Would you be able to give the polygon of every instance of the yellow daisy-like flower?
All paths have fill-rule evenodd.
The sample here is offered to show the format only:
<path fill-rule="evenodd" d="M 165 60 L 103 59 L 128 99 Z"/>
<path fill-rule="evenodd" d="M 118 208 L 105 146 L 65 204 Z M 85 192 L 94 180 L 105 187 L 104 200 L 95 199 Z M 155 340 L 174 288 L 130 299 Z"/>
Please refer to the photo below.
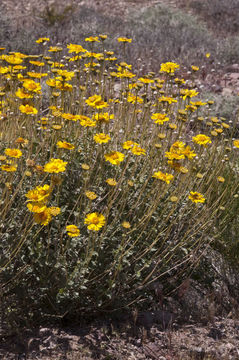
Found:
<path fill-rule="evenodd" d="M 22 155 L 22 151 L 18 149 L 14 149 L 7 148 L 4 152 L 7 156 L 15 158 L 20 158 Z"/>
<path fill-rule="evenodd" d="M 29 203 L 28 202 L 27 207 L 29 210 L 30 211 L 34 213 L 39 213 L 43 212 L 46 208 L 46 205 L 44 203 L 32 202 L 34 203 Z"/>
<path fill-rule="evenodd" d="M 98 37 L 97 36 L 95 37 L 91 36 L 87 38 L 85 38 L 86 43 L 87 42 L 100 42 Z"/>
<path fill-rule="evenodd" d="M 129 140 L 125 142 L 122 144 L 123 149 L 129 150 L 130 149 L 134 147 L 132 146 L 138 146 L 139 144 L 133 141 Z"/>
<path fill-rule="evenodd" d="M 142 155 L 146 155 L 146 150 L 136 145 L 135 145 L 130 149 L 131 151 L 134 155 L 139 155 L 137 156 Z"/>
<path fill-rule="evenodd" d="M 87 164 L 83 164 L 85 163 L 81 164 L 81 168 L 84 170 L 89 170 L 90 168 L 91 167 Z"/>
<path fill-rule="evenodd" d="M 85 116 L 84 119 L 82 115 L 82 118 L 80 120 L 80 125 L 84 127 L 94 127 L 96 126 L 96 122 Z"/>
<path fill-rule="evenodd" d="M 169 105 L 173 103 L 177 103 L 177 100 L 171 97 L 165 96 L 163 96 L 159 98 L 158 101 L 161 102 L 165 102 L 166 104 L 166 101 Z"/>
<path fill-rule="evenodd" d="M 90 230 L 97 231 L 101 229 L 105 224 L 105 219 L 104 215 L 97 212 L 95 212 L 87 214 L 85 218 L 84 223 L 88 225 L 87 228 Z"/>
<path fill-rule="evenodd" d="M 165 72 L 170 74 L 174 74 L 175 70 L 180 68 L 180 65 L 176 63 L 172 62 L 165 62 L 167 63 L 162 63 L 161 66 L 160 70 L 161 72 Z"/>
<path fill-rule="evenodd" d="M 117 42 L 130 43 L 133 41 L 131 40 L 133 39 L 124 37 L 120 37 L 117 39 L 119 41 Z"/>
<path fill-rule="evenodd" d="M 97 133 L 94 137 L 95 142 L 100 144 L 104 143 L 108 143 L 110 139 L 111 139 L 109 135 L 102 133 Z"/>
<path fill-rule="evenodd" d="M 141 104 L 143 103 L 143 99 L 141 97 L 137 96 L 133 95 L 135 94 L 129 93 L 127 99 L 128 102 L 134 104 L 137 102 L 137 103 Z"/>
<path fill-rule="evenodd" d="M 11 172 L 13 172 L 17 170 L 17 166 L 16 165 L 12 166 L 14 165 L 2 165 L 1 168 L 2 171 Z"/>
<path fill-rule="evenodd" d="M 36 43 L 40 44 L 38 43 L 41 43 L 47 41 L 47 42 L 51 40 L 50 39 L 46 37 L 43 37 L 38 39 L 37 38 Z"/>
<path fill-rule="evenodd" d="M 66 230 L 68 235 L 71 237 L 76 237 L 80 235 L 80 231 L 77 226 L 73 225 L 68 225 L 67 227 L 66 225 Z"/>
<path fill-rule="evenodd" d="M 111 186 L 116 186 L 117 185 L 117 181 L 113 178 L 108 178 L 106 181 L 107 184 Z"/>
<path fill-rule="evenodd" d="M 151 119 L 156 121 L 153 121 L 157 124 L 158 124 L 162 125 L 165 122 L 169 121 L 169 119 L 166 114 L 156 113 L 152 115 L 151 118 Z"/>
<path fill-rule="evenodd" d="M 27 104 L 28 105 L 21 105 L 19 106 L 19 110 L 23 113 L 27 114 L 28 115 L 33 114 L 37 114 L 38 112 L 38 110 L 32 106 Z"/>
<path fill-rule="evenodd" d="M 41 91 L 41 85 L 33 80 L 29 79 L 30 80 L 25 80 L 23 83 L 23 87 L 29 91 L 32 92 L 40 93 Z"/>
<path fill-rule="evenodd" d="M 124 159 L 125 155 L 123 153 L 116 151 L 111 151 L 111 152 L 104 155 L 106 161 L 108 161 L 112 164 L 115 165 L 119 165 Z"/>
<path fill-rule="evenodd" d="M 26 92 L 25 89 L 19 88 L 18 89 L 15 93 L 16 96 L 21 99 L 29 98 L 33 98 L 33 95 Z"/>
<path fill-rule="evenodd" d="M 237 148 L 239 148 L 239 139 L 237 139 L 233 141 L 233 145 Z"/>
<path fill-rule="evenodd" d="M 210 137 L 209 137 L 206 135 L 202 134 L 198 134 L 198 135 L 192 138 L 193 142 L 194 142 L 198 144 L 203 146 L 207 146 L 207 144 L 211 143 L 211 141 Z"/>
<path fill-rule="evenodd" d="M 49 185 L 45 184 L 46 185 L 36 187 L 35 189 L 31 190 L 28 191 L 25 195 L 28 199 L 28 201 L 39 203 L 43 203 L 47 201 L 48 197 L 50 196 L 51 190 Z"/>
<path fill-rule="evenodd" d="M 144 84 L 147 84 L 154 83 L 154 80 L 152 79 L 144 78 L 140 77 L 142 78 L 137 79 Z"/>
<path fill-rule="evenodd" d="M 156 172 L 155 172 L 152 177 L 156 178 L 165 182 L 168 184 L 169 184 L 171 180 L 172 180 L 174 176 L 171 174 L 165 173 L 165 174 L 160 171 Z"/>
<path fill-rule="evenodd" d="M 90 191 L 85 191 L 85 193 L 86 197 L 90 199 L 91 200 L 93 200 L 97 198 L 98 197 L 94 192 Z"/>
<path fill-rule="evenodd" d="M 132 226 L 131 225 L 129 222 L 125 221 L 123 221 L 121 225 L 123 225 L 121 226 L 127 229 L 128 229 Z"/>
<path fill-rule="evenodd" d="M 218 175 L 217 180 L 222 183 L 225 182 L 225 178 L 221 176 L 219 176 Z"/>
<path fill-rule="evenodd" d="M 62 118 L 63 118 L 67 120 L 74 121 L 80 120 L 80 115 L 75 115 L 68 113 L 63 113 L 61 114 Z"/>
<path fill-rule="evenodd" d="M 35 61 L 33 60 L 28 62 L 36 66 L 41 67 L 45 65 L 45 63 L 40 61 Z"/>
<path fill-rule="evenodd" d="M 183 96 L 183 100 L 186 100 L 187 97 L 196 97 L 194 96 L 198 95 L 199 92 L 196 91 L 192 89 L 183 89 L 180 91 L 182 98 Z"/>
<path fill-rule="evenodd" d="M 52 217 L 50 213 L 48 208 L 47 208 L 42 212 L 38 213 L 34 213 L 34 218 L 35 222 L 41 225 L 47 226 L 50 221 L 51 221 Z"/>
<path fill-rule="evenodd" d="M 63 50 L 62 47 L 52 46 L 50 46 L 50 49 L 49 47 L 48 52 L 59 52 Z"/>
<path fill-rule="evenodd" d="M 71 150 L 72 150 L 76 147 L 74 145 L 65 141 L 58 141 L 57 143 L 57 147 L 60 148 Z"/>
<path fill-rule="evenodd" d="M 67 45 L 67 46 L 69 53 L 75 53 L 77 54 L 81 52 L 86 52 L 86 48 L 85 50 L 81 45 L 74 44 L 71 44 Z"/>
<path fill-rule="evenodd" d="M 52 158 L 49 163 L 45 164 L 44 168 L 44 172 L 53 173 L 55 173 L 64 172 L 66 167 L 67 163 L 60 159 L 56 159 Z"/>
<path fill-rule="evenodd" d="M 199 70 L 199 67 L 194 65 L 191 66 L 191 67 L 194 72 L 195 70 L 195 72 Z"/>
<path fill-rule="evenodd" d="M 52 216 L 56 216 L 60 214 L 61 210 L 59 207 L 52 207 L 48 208 L 48 210 Z"/>
<path fill-rule="evenodd" d="M 92 107 L 97 109 L 101 109 L 107 107 L 108 107 L 108 106 L 107 102 L 104 102 L 101 97 L 100 95 L 94 95 L 90 97 L 86 100 L 85 99 L 86 104 Z"/>
<path fill-rule="evenodd" d="M 197 203 L 203 203 L 205 202 L 205 198 L 204 197 L 201 193 L 195 192 L 193 192 L 191 191 L 189 196 L 188 197 L 192 202 Z"/>
<path fill-rule="evenodd" d="M 110 115 L 108 115 L 110 114 L 106 112 L 104 113 L 98 113 L 93 116 L 93 119 L 97 121 L 98 122 L 103 123 L 107 123 L 110 121 L 108 120 L 114 119 L 114 114 Z"/>

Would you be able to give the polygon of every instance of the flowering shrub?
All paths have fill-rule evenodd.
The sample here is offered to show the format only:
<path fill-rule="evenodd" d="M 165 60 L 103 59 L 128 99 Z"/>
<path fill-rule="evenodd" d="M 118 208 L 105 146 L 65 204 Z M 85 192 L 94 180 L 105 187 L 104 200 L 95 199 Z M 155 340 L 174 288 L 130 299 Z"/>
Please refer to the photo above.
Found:
<path fill-rule="evenodd" d="M 228 221 L 228 211 L 237 200 L 238 182 L 238 154 L 239 140 L 234 137 L 233 128 L 225 119 L 213 116 L 211 101 L 201 102 L 194 75 L 187 81 L 180 77 L 180 65 L 173 62 L 162 63 L 158 75 L 152 73 L 136 75 L 133 66 L 122 61 L 105 49 L 106 34 L 85 39 L 90 45 L 89 51 L 79 44 L 69 44 L 66 49 L 49 45 L 49 39 L 38 39 L 41 56 L 26 55 L 18 52 L 0 55 L 0 75 L 1 195 L 0 216 L 1 242 L 1 268 L 9 314 L 21 312 L 24 319 L 51 316 L 61 317 L 124 306 L 148 299 L 149 285 L 158 279 L 167 284 L 167 275 L 174 275 L 180 282 L 196 265 L 200 254 L 210 240 L 209 234 L 219 233 Z M 132 40 L 121 36 L 117 41 L 125 53 Z M 201 69 L 194 65 L 194 73 Z M 68 51 L 68 56 L 63 56 L 63 51 Z"/>

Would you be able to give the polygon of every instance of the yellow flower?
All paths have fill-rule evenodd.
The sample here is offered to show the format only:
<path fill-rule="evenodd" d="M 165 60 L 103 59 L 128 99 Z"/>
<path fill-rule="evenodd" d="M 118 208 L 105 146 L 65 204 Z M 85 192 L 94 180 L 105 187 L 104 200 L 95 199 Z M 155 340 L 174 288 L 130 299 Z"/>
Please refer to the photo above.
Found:
<path fill-rule="evenodd" d="M 112 186 L 116 186 L 117 185 L 117 181 L 113 178 L 108 178 L 106 181 L 108 185 Z"/>
<path fill-rule="evenodd" d="M 138 155 L 146 155 L 146 150 L 136 145 L 135 145 L 130 149 L 133 154 Z"/>
<path fill-rule="evenodd" d="M 41 67 L 45 65 L 45 63 L 44 62 L 36 61 L 33 60 L 28 62 L 30 63 L 37 66 Z"/>
<path fill-rule="evenodd" d="M 90 119 L 89 117 L 85 116 L 81 116 L 80 123 L 81 126 L 86 127 L 94 127 L 96 126 L 96 122 Z"/>
<path fill-rule="evenodd" d="M 164 122 L 169 121 L 169 119 L 166 114 L 157 113 L 153 113 L 155 114 L 152 114 L 151 119 L 156 121 L 153 121 L 157 124 L 158 124 L 162 125 Z"/>
<path fill-rule="evenodd" d="M 134 147 L 132 146 L 138 145 L 139 145 L 139 144 L 133 141 L 129 140 L 125 142 L 122 144 L 123 149 L 129 150 L 130 149 Z"/>
<path fill-rule="evenodd" d="M 2 171 L 11 172 L 13 172 L 17 170 L 17 165 L 12 166 L 14 165 L 2 165 L 1 168 Z"/>
<path fill-rule="evenodd" d="M 156 178 L 165 182 L 168 184 L 169 184 L 171 180 L 172 180 L 174 176 L 171 174 L 165 173 L 165 174 L 160 171 L 156 172 L 155 172 L 152 177 Z"/>
<path fill-rule="evenodd" d="M 28 191 L 25 195 L 28 199 L 28 201 L 39 203 L 41 203 L 46 202 L 51 192 L 50 186 L 46 184 L 45 185 L 36 187 L 35 189 L 31 190 Z"/>
<path fill-rule="evenodd" d="M 197 154 L 192 151 L 190 147 L 191 146 L 186 146 L 186 148 L 184 148 L 181 152 L 182 154 L 186 156 L 189 160 L 192 160 Z"/>
<path fill-rule="evenodd" d="M 182 89 L 180 92 L 183 98 L 184 101 L 187 97 L 191 97 L 190 98 L 195 96 L 198 95 L 199 92 L 196 91 L 192 89 Z"/>
<path fill-rule="evenodd" d="M 34 203 L 29 203 L 28 202 L 27 207 L 29 210 L 30 211 L 34 213 L 39 213 L 43 212 L 46 208 L 46 205 L 44 203 L 38 202 L 32 202 Z"/>
<path fill-rule="evenodd" d="M 92 36 L 84 39 L 86 40 L 84 41 L 89 42 L 99 42 L 99 41 L 98 37 L 94 37 Z"/>
<path fill-rule="evenodd" d="M 64 50 L 60 47 L 54 46 L 55 47 L 51 46 L 50 47 L 48 50 L 48 52 L 58 52 Z"/>
<path fill-rule="evenodd" d="M 80 231 L 77 226 L 73 225 L 68 225 L 67 227 L 66 225 L 66 230 L 68 235 L 71 237 L 76 237 L 80 235 Z"/>
<path fill-rule="evenodd" d="M 27 74 L 28 76 L 33 78 L 40 79 L 43 77 L 45 77 L 49 75 L 46 73 L 29 72 L 27 72 Z"/>
<path fill-rule="evenodd" d="M 69 53 L 75 53 L 77 54 L 81 52 L 86 52 L 86 48 L 85 50 L 81 45 L 74 44 L 71 44 L 67 45 L 67 46 Z"/>
<path fill-rule="evenodd" d="M 195 70 L 195 72 L 199 70 L 199 67 L 197 66 L 192 65 L 191 67 L 194 72 Z"/>
<path fill-rule="evenodd" d="M 171 196 L 170 199 L 171 202 L 177 202 L 178 201 L 178 197 L 176 196 Z"/>
<path fill-rule="evenodd" d="M 27 104 L 28 105 L 21 105 L 19 106 L 19 110 L 23 113 L 27 114 L 28 115 L 33 114 L 37 114 L 38 112 L 38 110 L 32 106 Z"/>
<path fill-rule="evenodd" d="M 136 102 L 141 104 L 143 103 L 143 99 L 141 97 L 133 95 L 132 93 L 129 93 L 127 99 L 128 102 L 133 104 L 137 103 Z"/>
<path fill-rule="evenodd" d="M 125 221 L 123 221 L 121 225 L 123 225 L 121 226 L 127 229 L 128 229 L 132 226 L 131 225 L 129 222 Z"/>
<path fill-rule="evenodd" d="M 160 71 L 162 72 L 165 72 L 170 74 L 174 74 L 175 70 L 180 68 L 179 64 L 172 62 L 165 62 L 167 63 L 163 63 L 162 62 L 161 67 Z"/>
<path fill-rule="evenodd" d="M 212 143 L 211 142 L 210 136 L 209 138 L 207 135 L 202 134 L 198 134 L 198 135 L 192 138 L 193 142 L 194 142 L 200 145 L 207 146 L 208 143 Z"/>
<path fill-rule="evenodd" d="M 125 155 L 123 153 L 116 151 L 111 151 L 111 152 L 104 155 L 106 161 L 108 161 L 112 164 L 115 165 L 119 165 L 124 159 Z"/>
<path fill-rule="evenodd" d="M 120 37 L 117 39 L 119 43 L 120 42 L 127 43 L 125 42 L 130 43 L 133 41 L 131 40 L 133 39 L 124 37 Z"/>
<path fill-rule="evenodd" d="M 142 77 L 138 79 L 139 81 L 145 84 L 155 83 L 154 82 L 154 80 L 146 78 L 142 78 Z"/>
<path fill-rule="evenodd" d="M 56 159 L 52 158 L 49 163 L 45 164 L 44 168 L 44 172 L 53 173 L 57 173 L 66 171 L 65 170 L 65 166 L 66 168 L 67 163 L 60 159 Z"/>
<path fill-rule="evenodd" d="M 101 229 L 105 224 L 105 219 L 104 215 L 101 214 L 97 212 L 95 212 L 87 214 L 85 218 L 84 223 L 88 225 L 87 228 L 90 230 L 97 231 Z"/>
<path fill-rule="evenodd" d="M 60 214 L 61 210 L 59 207 L 51 207 L 49 208 L 48 209 L 49 213 L 53 216 L 58 216 L 56 215 Z"/>
<path fill-rule="evenodd" d="M 101 97 L 100 95 L 94 95 L 90 97 L 86 100 L 85 101 L 88 105 L 92 107 L 97 109 L 101 109 L 107 107 L 108 107 L 108 106 L 107 102 L 104 102 Z"/>
<path fill-rule="evenodd" d="M 66 149 L 71 150 L 75 148 L 75 146 L 70 143 L 69 143 L 65 141 L 59 141 L 58 140 L 57 145 L 58 148 L 62 148 Z"/>
<path fill-rule="evenodd" d="M 189 196 L 188 197 L 192 202 L 197 203 L 204 203 L 205 201 L 205 199 L 203 195 L 197 192 L 193 192 L 191 191 Z"/>
<path fill-rule="evenodd" d="M 16 96 L 21 99 L 30 98 L 34 97 L 33 96 L 33 95 L 26 92 L 25 89 L 19 88 L 18 89 L 15 93 Z"/>
<path fill-rule="evenodd" d="M 72 79 L 75 75 L 74 71 L 70 71 L 59 69 L 56 70 L 56 71 L 59 76 L 55 79 L 62 81 L 68 81 Z"/>
<path fill-rule="evenodd" d="M 41 225 L 44 225 L 45 226 L 51 221 L 52 217 L 47 207 L 43 212 L 38 213 L 34 213 L 34 218 L 35 222 Z"/>
<path fill-rule="evenodd" d="M 14 149 L 6 148 L 8 149 L 4 149 L 6 150 L 4 151 L 6 155 L 14 158 L 20 158 L 22 155 L 22 151 L 18 149 Z"/>
<path fill-rule="evenodd" d="M 74 121 L 76 121 L 80 119 L 80 115 L 75 115 L 68 113 L 63 113 L 61 114 L 62 118 L 63 118 L 67 120 Z"/>
<path fill-rule="evenodd" d="M 38 44 L 46 41 L 50 41 L 50 39 L 45 37 L 43 37 L 38 39 L 37 38 L 36 43 L 38 43 Z"/>
<path fill-rule="evenodd" d="M 85 170 L 89 170 L 90 168 L 91 167 L 87 164 L 83 164 L 85 163 L 81 164 L 82 169 Z"/>
<path fill-rule="evenodd" d="M 108 120 L 114 119 L 114 114 L 110 115 L 108 115 L 110 114 L 106 112 L 104 113 L 98 113 L 93 116 L 93 119 L 97 121 L 98 122 L 107 123 L 110 121 Z"/>
<path fill-rule="evenodd" d="M 239 139 L 237 139 L 233 141 L 233 145 L 237 148 L 239 148 Z"/>
<path fill-rule="evenodd" d="M 107 142 L 111 139 L 109 135 L 103 133 L 99 133 L 95 135 L 94 138 L 95 142 L 100 144 L 105 143 L 109 143 Z"/>
<path fill-rule="evenodd" d="M 93 200 L 97 198 L 98 197 L 94 192 L 90 191 L 85 191 L 85 193 L 86 197 L 90 199 L 91 200 Z"/>
<path fill-rule="evenodd" d="M 25 80 L 23 83 L 23 87 L 27 89 L 28 91 L 32 92 L 41 93 L 41 85 L 33 80 L 29 79 L 30 80 Z"/>
<path fill-rule="evenodd" d="M 205 54 L 205 55 L 208 59 L 211 55 L 209 52 Z"/>
<path fill-rule="evenodd" d="M 23 61 L 20 57 L 13 55 L 3 55 L 3 59 L 9 63 L 13 65 L 18 65 L 22 63 Z"/>
<path fill-rule="evenodd" d="M 223 183 L 225 180 L 222 176 L 221 176 L 217 177 L 217 179 L 218 181 Z"/>
<path fill-rule="evenodd" d="M 173 97 L 169 97 L 163 96 L 159 98 L 158 101 L 161 102 L 167 102 L 168 104 L 177 103 L 177 100 L 172 98 Z"/>

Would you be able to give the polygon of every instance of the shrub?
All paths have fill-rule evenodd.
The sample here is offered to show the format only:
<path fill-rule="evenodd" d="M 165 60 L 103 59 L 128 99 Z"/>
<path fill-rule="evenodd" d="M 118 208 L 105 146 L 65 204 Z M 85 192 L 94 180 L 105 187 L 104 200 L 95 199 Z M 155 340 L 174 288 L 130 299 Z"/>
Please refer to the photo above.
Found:
<path fill-rule="evenodd" d="M 162 63 L 160 77 L 153 73 L 136 75 L 131 65 L 115 59 L 114 54 L 105 49 L 106 35 L 85 38 L 88 47 L 72 44 L 67 45 L 69 56 L 64 56 L 63 47 L 48 46 L 49 38 L 38 39 L 41 55 L 27 56 L 21 53 L 1 55 L 1 158 L 1 255 L 3 290 L 6 307 L 6 316 L 13 325 L 25 324 L 29 321 L 43 321 L 46 317 L 59 319 L 97 313 L 147 302 L 152 298 L 152 285 L 160 278 L 167 288 L 168 277 L 174 277 L 179 283 L 195 267 L 201 252 L 228 221 L 228 214 L 233 206 L 238 189 L 238 171 L 237 164 L 238 140 L 234 140 L 232 129 L 225 119 L 213 116 L 211 102 L 194 101 L 198 93 L 195 87 L 195 77 L 198 69 L 194 67 L 192 78 L 186 82 L 178 75 L 179 64 L 171 62 Z M 122 52 L 127 54 L 131 39 L 122 37 L 117 40 Z"/>

